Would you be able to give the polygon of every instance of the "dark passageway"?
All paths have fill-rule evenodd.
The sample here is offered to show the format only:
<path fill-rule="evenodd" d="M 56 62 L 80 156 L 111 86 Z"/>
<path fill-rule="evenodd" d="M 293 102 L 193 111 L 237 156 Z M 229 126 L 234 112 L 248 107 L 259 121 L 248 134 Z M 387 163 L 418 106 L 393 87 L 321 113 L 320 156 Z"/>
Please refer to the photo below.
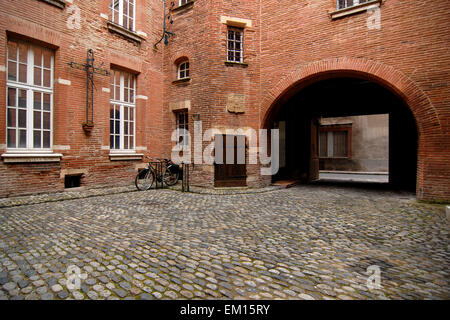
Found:
<path fill-rule="evenodd" d="M 396 95 L 389 90 L 374 82 L 365 79 L 349 78 L 332 78 L 316 82 L 293 93 L 292 92 L 273 109 L 270 119 L 273 128 L 280 128 L 280 170 L 273 180 L 298 180 L 305 183 L 318 180 L 319 163 L 318 156 L 318 119 L 322 118 L 385 114 L 389 114 L 389 187 L 411 191 L 416 190 L 418 134 L 415 120 L 408 106 Z"/>

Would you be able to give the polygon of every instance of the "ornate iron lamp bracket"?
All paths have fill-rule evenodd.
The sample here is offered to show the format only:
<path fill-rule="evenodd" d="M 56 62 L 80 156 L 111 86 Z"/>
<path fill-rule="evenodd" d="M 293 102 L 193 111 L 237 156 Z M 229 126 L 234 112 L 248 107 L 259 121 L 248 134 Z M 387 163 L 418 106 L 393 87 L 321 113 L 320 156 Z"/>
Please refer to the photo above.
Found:
<path fill-rule="evenodd" d="M 163 0 L 164 4 L 163 26 L 163 33 L 160 40 L 154 44 L 154 49 L 156 49 L 158 44 L 164 39 L 164 44 L 168 46 L 169 41 L 169 37 L 175 35 L 175 33 L 170 32 L 167 30 L 166 19 L 168 20 L 170 24 L 173 24 L 173 20 L 171 14 L 171 12 L 175 5 L 174 1 L 171 2 L 171 6 L 169 10 L 169 13 L 166 18 L 166 0 Z"/>

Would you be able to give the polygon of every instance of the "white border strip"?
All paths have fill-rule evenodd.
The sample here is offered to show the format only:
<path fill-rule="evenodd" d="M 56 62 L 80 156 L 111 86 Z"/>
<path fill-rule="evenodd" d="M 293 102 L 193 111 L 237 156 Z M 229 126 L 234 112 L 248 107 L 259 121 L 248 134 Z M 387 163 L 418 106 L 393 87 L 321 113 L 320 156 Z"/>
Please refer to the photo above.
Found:
<path fill-rule="evenodd" d="M 57 81 L 57 83 L 64 85 L 70 86 L 71 85 L 71 81 L 69 80 L 64 79 L 60 78 L 58 78 Z"/>

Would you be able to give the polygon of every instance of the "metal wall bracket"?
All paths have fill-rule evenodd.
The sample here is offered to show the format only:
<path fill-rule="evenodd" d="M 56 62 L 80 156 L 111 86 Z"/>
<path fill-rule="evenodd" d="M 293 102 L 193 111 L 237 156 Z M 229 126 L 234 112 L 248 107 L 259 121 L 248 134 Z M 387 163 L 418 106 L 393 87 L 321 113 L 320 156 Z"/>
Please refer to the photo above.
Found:
<path fill-rule="evenodd" d="M 154 49 L 156 49 L 158 44 L 164 39 L 164 45 L 168 45 L 170 36 L 175 36 L 175 33 L 169 32 L 167 29 L 166 23 L 166 19 L 168 20 L 170 24 L 173 24 L 173 20 L 171 14 L 172 9 L 176 6 L 174 1 L 171 2 L 171 6 L 169 10 L 169 13 L 166 18 L 166 0 L 163 0 L 164 4 L 163 24 L 163 33 L 160 40 L 154 44 Z"/>
<path fill-rule="evenodd" d="M 104 76 L 109 76 L 110 74 L 109 70 L 101 69 L 103 62 L 99 67 L 95 67 L 94 62 L 95 62 L 94 53 L 92 49 L 88 49 L 87 54 L 86 63 L 84 64 L 79 63 L 75 62 L 69 62 L 68 64 L 71 68 L 83 70 L 85 71 L 87 76 L 86 81 L 86 120 L 83 124 L 83 128 L 87 132 L 91 131 L 94 123 L 93 119 L 94 97 L 94 74 L 98 74 Z"/>

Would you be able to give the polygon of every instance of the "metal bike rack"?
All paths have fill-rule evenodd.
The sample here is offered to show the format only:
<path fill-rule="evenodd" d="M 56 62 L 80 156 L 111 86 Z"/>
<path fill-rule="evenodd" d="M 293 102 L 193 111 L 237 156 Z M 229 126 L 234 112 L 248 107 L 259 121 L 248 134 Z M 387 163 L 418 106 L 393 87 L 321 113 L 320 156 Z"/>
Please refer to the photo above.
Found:
<path fill-rule="evenodd" d="M 182 163 L 182 170 L 183 174 L 182 185 L 182 192 L 189 192 L 189 178 L 190 173 L 189 171 L 190 165 L 185 163 Z"/>
<path fill-rule="evenodd" d="M 155 171 L 155 189 L 160 189 L 164 188 L 163 175 L 162 177 L 163 171 L 163 162 L 161 161 L 152 161 L 151 160 L 150 165 L 154 167 Z"/>

